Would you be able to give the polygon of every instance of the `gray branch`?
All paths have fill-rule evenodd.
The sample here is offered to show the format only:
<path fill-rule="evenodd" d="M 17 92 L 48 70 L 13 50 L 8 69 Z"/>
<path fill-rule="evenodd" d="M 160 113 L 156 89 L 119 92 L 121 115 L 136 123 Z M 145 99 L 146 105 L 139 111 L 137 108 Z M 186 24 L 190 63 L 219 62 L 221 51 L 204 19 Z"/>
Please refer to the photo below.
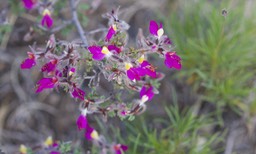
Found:
<path fill-rule="evenodd" d="M 87 39 L 84 34 L 85 34 L 85 33 L 79 21 L 76 9 L 75 2 L 74 0 L 69 0 L 71 10 L 72 14 L 72 19 L 76 27 L 81 39 L 85 46 L 88 46 L 88 42 Z"/>

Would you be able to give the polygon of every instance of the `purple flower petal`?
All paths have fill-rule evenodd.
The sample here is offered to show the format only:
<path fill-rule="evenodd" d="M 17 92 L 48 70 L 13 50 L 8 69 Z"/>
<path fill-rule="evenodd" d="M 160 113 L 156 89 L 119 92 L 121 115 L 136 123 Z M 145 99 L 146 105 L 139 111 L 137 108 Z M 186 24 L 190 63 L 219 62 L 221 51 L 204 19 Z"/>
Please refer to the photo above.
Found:
<path fill-rule="evenodd" d="M 33 0 L 22 0 L 25 8 L 29 10 L 32 9 L 35 3 Z"/>
<path fill-rule="evenodd" d="M 86 129 L 85 136 L 87 140 L 98 139 L 99 137 L 97 131 L 93 128 L 88 125 L 87 125 Z"/>
<path fill-rule="evenodd" d="M 60 70 L 56 70 L 55 72 L 55 76 L 62 77 L 63 74 L 62 73 Z"/>
<path fill-rule="evenodd" d="M 20 66 L 21 69 L 29 69 L 36 65 L 35 56 L 32 52 L 27 52 L 28 58 L 23 61 L 22 62 Z"/>
<path fill-rule="evenodd" d="M 54 88 L 55 84 L 55 83 L 59 80 L 55 77 L 51 78 L 43 78 L 37 82 L 36 89 L 37 87 L 36 93 L 38 93 L 44 90 L 45 89 L 49 89 Z"/>
<path fill-rule="evenodd" d="M 73 66 L 70 70 L 70 71 L 74 73 L 76 70 Z"/>
<path fill-rule="evenodd" d="M 113 51 L 112 52 L 114 51 L 114 53 L 119 54 L 121 51 L 121 49 L 114 45 L 108 45 L 108 47 L 107 47 L 109 51 Z"/>
<path fill-rule="evenodd" d="M 147 75 L 147 70 L 142 67 L 138 67 L 137 69 L 136 67 L 136 71 L 139 76 L 142 77 L 146 75 Z"/>
<path fill-rule="evenodd" d="M 128 150 L 128 146 L 121 144 L 121 148 L 123 151 L 127 151 Z"/>
<path fill-rule="evenodd" d="M 152 35 L 153 35 L 157 36 L 157 32 L 159 28 L 157 23 L 153 20 L 150 21 L 149 30 Z"/>
<path fill-rule="evenodd" d="M 26 59 L 21 63 L 20 68 L 23 69 L 29 69 L 36 65 L 35 59 L 32 59 L 28 58 Z"/>
<path fill-rule="evenodd" d="M 136 69 L 137 68 L 129 68 L 131 69 L 127 70 L 127 75 L 130 80 L 135 80 L 133 79 L 137 80 L 140 80 L 140 78 L 139 74 Z"/>
<path fill-rule="evenodd" d="M 52 143 L 52 147 L 58 147 L 59 145 L 57 141 L 54 141 L 53 145 Z"/>
<path fill-rule="evenodd" d="M 86 116 L 82 115 L 81 114 L 78 118 L 76 123 L 79 130 L 85 129 L 89 126 L 87 126 L 88 122 L 87 121 Z"/>
<path fill-rule="evenodd" d="M 164 44 L 171 45 L 172 45 L 172 42 L 170 38 L 166 37 L 164 40 Z"/>
<path fill-rule="evenodd" d="M 180 70 L 182 66 L 180 60 L 181 62 L 181 58 L 175 53 L 177 52 L 167 52 L 165 56 L 165 58 L 166 58 L 164 62 L 167 67 L 170 68 L 174 68 L 178 70 Z"/>
<path fill-rule="evenodd" d="M 105 38 L 106 41 L 110 41 L 113 36 L 114 34 L 115 36 L 116 32 L 113 27 L 112 25 L 109 29 L 107 34 Z"/>
<path fill-rule="evenodd" d="M 120 144 L 116 144 L 118 145 L 114 145 L 113 148 L 115 152 L 115 154 L 122 154 L 122 152 L 124 152 L 128 150 L 128 146 Z"/>
<path fill-rule="evenodd" d="M 142 98 L 145 94 L 148 98 L 148 101 L 152 100 L 152 99 L 154 96 L 153 88 L 154 87 L 150 86 L 145 87 L 147 86 L 143 86 L 140 92 L 140 98 Z"/>
<path fill-rule="evenodd" d="M 50 72 L 54 71 L 56 68 L 56 64 L 59 62 L 57 61 L 59 60 L 56 59 L 52 60 L 44 65 L 42 66 L 41 71 L 44 72 L 45 72 L 45 71 L 49 73 Z"/>
<path fill-rule="evenodd" d="M 92 58 L 95 60 L 100 60 L 104 59 L 105 55 L 105 54 L 101 52 L 102 48 L 99 46 L 90 46 L 89 48 L 88 46 L 88 50 L 92 53 L 90 54 L 93 54 Z"/>
<path fill-rule="evenodd" d="M 160 22 L 158 29 L 158 30 L 162 28 L 163 28 L 162 22 L 161 24 Z"/>
<path fill-rule="evenodd" d="M 99 46 L 91 46 L 89 48 L 88 46 L 88 50 L 92 53 L 90 54 L 96 54 L 101 53 L 102 48 Z"/>
<path fill-rule="evenodd" d="M 94 129 L 89 126 L 86 128 L 85 137 L 87 140 L 92 140 L 91 133 L 92 133 Z"/>
<path fill-rule="evenodd" d="M 95 60 L 98 60 L 99 61 L 105 58 L 105 54 L 101 53 L 97 54 L 95 54 L 91 57 Z"/>
<path fill-rule="evenodd" d="M 155 69 L 156 68 L 147 61 L 145 59 L 141 64 L 141 68 L 145 70 L 145 74 L 146 74 L 151 77 L 154 78 L 158 77 L 157 76 Z"/>
<path fill-rule="evenodd" d="M 68 75 L 71 76 L 76 72 L 76 69 L 73 67 L 69 69 Z"/>
<path fill-rule="evenodd" d="M 47 27 L 50 28 L 51 28 L 53 24 L 53 20 L 49 14 L 45 14 L 42 19 L 41 21 L 41 25 L 44 26 L 46 24 Z"/>
<path fill-rule="evenodd" d="M 115 154 L 122 154 L 121 150 L 119 149 L 117 150 L 115 150 Z"/>
<path fill-rule="evenodd" d="M 73 93 L 72 91 L 72 95 L 74 98 L 78 98 L 83 101 L 84 100 L 85 92 L 82 90 L 78 88 L 74 88 Z"/>

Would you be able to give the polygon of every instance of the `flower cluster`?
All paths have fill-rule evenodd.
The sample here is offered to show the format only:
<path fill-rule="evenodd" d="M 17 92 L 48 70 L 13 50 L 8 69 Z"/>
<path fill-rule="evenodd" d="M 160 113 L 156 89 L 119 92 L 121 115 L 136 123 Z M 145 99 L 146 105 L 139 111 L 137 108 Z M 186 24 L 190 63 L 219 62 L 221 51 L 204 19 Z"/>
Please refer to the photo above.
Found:
<path fill-rule="evenodd" d="M 85 130 L 85 134 L 84 135 L 87 140 L 92 140 L 97 143 L 97 142 L 101 145 L 105 145 L 103 137 L 99 135 L 97 131 L 92 127 L 89 124 L 86 118 L 87 110 L 87 108 L 85 108 L 80 111 L 82 111 L 80 116 L 78 117 L 77 122 L 77 126 L 80 131 L 83 130 Z M 121 144 L 112 144 L 107 146 L 110 147 L 110 151 L 111 151 L 116 154 L 121 154 L 127 150 L 128 150 L 128 146 Z"/>
<path fill-rule="evenodd" d="M 41 2 L 42 1 L 36 0 L 22 0 L 24 6 L 27 10 L 38 9 L 40 14 L 42 15 L 41 24 L 43 26 L 48 26 L 46 27 L 51 28 L 53 25 L 53 19 L 51 15 L 52 9 L 52 5 L 51 1 L 50 4 Z"/>
<path fill-rule="evenodd" d="M 154 21 L 150 21 L 149 26 L 150 35 L 146 37 L 140 33 L 137 47 L 127 47 L 126 30 L 130 27 L 125 21 L 118 19 L 117 14 L 118 10 L 114 10 L 108 13 L 103 16 L 109 19 L 109 27 L 107 31 L 100 42 L 91 41 L 89 46 L 84 47 L 83 43 L 75 42 L 56 41 L 54 36 L 52 35 L 43 51 L 32 47 L 27 57 L 20 65 L 21 69 L 30 69 L 35 66 L 39 67 L 44 77 L 38 81 L 35 88 L 35 92 L 38 93 L 45 91 L 47 89 L 58 89 L 63 88 L 75 99 L 80 102 L 80 109 L 81 113 L 77 120 L 77 126 L 79 130 L 84 130 L 84 135 L 87 140 L 91 140 L 98 145 L 104 147 L 116 154 L 121 154 L 129 148 L 126 145 L 113 143 L 109 144 L 105 141 L 104 137 L 97 132 L 88 122 L 87 118 L 89 114 L 99 113 L 106 117 L 110 114 L 114 113 L 121 118 L 130 117 L 141 113 L 145 110 L 146 102 L 151 101 L 158 92 L 155 83 L 160 81 L 164 75 L 156 70 L 158 68 L 148 61 L 148 57 L 152 54 L 157 54 L 164 59 L 164 63 L 168 68 L 181 69 L 181 59 L 173 49 L 171 40 L 164 32 L 162 24 L 158 24 Z M 94 90 L 100 86 L 100 80 L 103 76 L 107 81 L 113 85 L 114 89 L 109 92 L 110 96 L 101 96 L 100 91 Z M 122 92 L 120 97 L 120 91 L 125 91 L 133 94 L 137 92 L 141 96 L 137 99 L 131 100 L 131 104 L 125 102 L 120 98 L 129 96 Z M 41 22 L 51 26 L 51 23 L 46 16 Z M 23 0 L 24 5 L 26 1 L 26 8 L 31 8 L 30 2 L 35 2 Z M 79 72 L 85 70 L 80 67 L 86 67 L 85 75 L 82 77 Z M 84 80 L 89 80 L 89 85 L 84 85 Z M 49 12 L 47 9 L 44 14 L 47 16 Z M 90 76 L 87 74 L 95 74 Z"/>
<path fill-rule="evenodd" d="M 105 141 L 103 136 L 100 136 L 96 130 L 92 127 L 89 124 L 86 118 L 87 108 L 83 109 L 81 114 L 78 118 L 77 121 L 77 125 L 79 130 L 85 130 L 85 131 L 84 135 L 87 140 L 92 140 L 98 145 L 106 145 Z M 128 146 L 121 144 L 113 144 L 106 146 L 109 147 L 112 152 L 116 154 L 121 154 L 127 150 L 128 150 Z"/>
<path fill-rule="evenodd" d="M 29 69 L 37 65 L 37 61 L 44 60 L 46 61 L 46 63 L 42 65 L 40 70 L 44 75 L 45 73 L 45 77 L 41 79 L 37 82 L 35 92 L 39 93 L 46 89 L 50 89 L 62 87 L 66 87 L 70 93 L 73 98 L 77 98 L 83 101 L 85 96 L 85 91 L 79 88 L 79 82 L 77 82 L 75 77 L 76 75 L 76 68 L 75 68 L 79 60 L 77 50 L 74 50 L 74 48 L 70 43 L 67 48 L 67 53 L 61 56 L 57 56 L 57 55 L 53 53 L 58 51 L 56 49 L 57 44 L 53 35 L 49 41 L 48 41 L 46 49 L 44 52 L 36 52 L 33 48 L 32 51 L 34 52 L 28 52 L 28 58 L 26 58 L 20 65 L 21 69 Z"/>
<path fill-rule="evenodd" d="M 39 145 L 38 144 L 37 148 L 42 147 L 40 148 L 47 150 L 45 151 L 49 152 L 49 154 L 61 154 L 61 152 L 57 149 L 59 148 L 59 144 L 58 142 L 53 140 L 52 136 L 48 136 L 50 137 L 47 137 L 45 141 Z M 31 149 L 28 147 L 22 144 L 19 149 L 20 154 L 29 154 L 32 149 Z"/>

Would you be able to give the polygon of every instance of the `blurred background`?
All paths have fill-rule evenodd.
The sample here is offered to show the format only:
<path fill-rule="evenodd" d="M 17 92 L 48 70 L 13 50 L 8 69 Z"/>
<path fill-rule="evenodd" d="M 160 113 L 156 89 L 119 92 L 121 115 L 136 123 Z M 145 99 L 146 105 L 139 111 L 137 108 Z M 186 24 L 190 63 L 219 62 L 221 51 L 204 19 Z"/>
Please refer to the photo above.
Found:
<path fill-rule="evenodd" d="M 138 28 L 142 28 L 145 34 L 148 34 L 148 24 L 151 19 L 162 22 L 165 31 L 171 38 L 178 54 L 182 59 L 183 69 L 179 71 L 167 69 L 161 61 L 154 57 L 150 57 L 159 70 L 166 75 L 159 88 L 160 93 L 149 103 L 145 112 L 131 121 L 127 120 L 122 121 L 118 118 L 109 118 L 107 122 L 103 121 L 101 116 L 90 116 L 89 120 L 107 140 L 129 145 L 128 154 L 252 154 L 256 153 L 256 94 L 256 62 L 255 58 L 256 52 L 256 0 L 250 0 L 128 0 L 80 0 L 78 7 L 79 18 L 87 36 L 92 30 L 106 28 L 108 22 L 101 15 L 120 5 L 120 19 L 124 20 L 131 26 L 129 30 L 129 44 L 135 45 Z M 26 12 L 20 0 L 1 0 L 0 7 L 0 149 L 4 152 L 10 154 L 17 153 L 21 143 L 32 147 L 42 143 L 50 134 L 54 139 L 66 142 L 71 141 L 73 146 L 81 149 L 82 153 L 89 151 L 94 154 L 98 153 L 97 148 L 83 138 L 83 133 L 77 131 L 76 119 L 79 115 L 78 104 L 65 92 L 48 91 L 38 94 L 34 92 L 35 84 L 41 76 L 40 72 L 35 69 L 28 71 L 20 71 L 20 63 L 25 57 L 30 45 L 44 46 L 51 33 L 38 28 L 35 23 L 41 22 L 37 11 Z M 70 18 L 70 13 L 67 1 L 58 1 L 54 7 L 55 11 L 53 17 L 56 19 L 54 25 L 61 25 L 62 21 Z M 55 32 L 56 38 L 69 41 L 80 38 L 73 24 Z M 97 33 L 91 37 L 100 38 Z"/>

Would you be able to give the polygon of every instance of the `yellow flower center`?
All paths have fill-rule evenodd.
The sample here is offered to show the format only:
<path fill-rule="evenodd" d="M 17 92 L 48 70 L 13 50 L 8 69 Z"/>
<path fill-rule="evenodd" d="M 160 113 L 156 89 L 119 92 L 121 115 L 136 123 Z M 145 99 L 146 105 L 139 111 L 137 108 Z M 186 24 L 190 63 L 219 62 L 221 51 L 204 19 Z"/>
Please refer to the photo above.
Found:
<path fill-rule="evenodd" d="M 161 29 L 158 29 L 157 33 L 158 37 L 161 37 L 164 33 L 164 32 L 163 28 L 159 28 Z"/>
<path fill-rule="evenodd" d="M 132 67 L 132 64 L 129 63 L 125 63 L 125 69 L 128 70 Z"/>
<path fill-rule="evenodd" d="M 47 9 L 46 8 L 43 12 L 43 16 L 47 15 L 51 15 L 50 11 Z"/>
<path fill-rule="evenodd" d="M 139 63 L 141 63 L 145 60 L 145 56 L 143 54 L 138 60 Z"/>
<path fill-rule="evenodd" d="M 113 28 L 115 32 L 117 29 L 117 28 L 116 24 L 113 24 L 112 28 Z"/>
<path fill-rule="evenodd" d="M 35 57 L 33 53 L 28 53 L 28 58 L 30 59 L 34 59 Z"/>
<path fill-rule="evenodd" d="M 97 140 L 99 137 L 98 132 L 96 130 L 93 130 L 92 134 L 91 132 L 91 136 L 92 138 Z"/>
<path fill-rule="evenodd" d="M 149 98 L 147 97 L 149 96 L 143 95 L 141 99 L 140 105 L 144 104 L 147 100 L 148 101 Z"/>
<path fill-rule="evenodd" d="M 73 71 L 69 71 L 68 75 L 71 76 L 75 73 Z"/>
<path fill-rule="evenodd" d="M 45 140 L 44 145 L 48 147 L 52 145 L 53 145 L 53 140 L 51 136 L 50 136 Z"/>
<path fill-rule="evenodd" d="M 27 154 L 27 147 L 26 146 L 22 144 L 21 146 L 20 144 L 19 152 L 22 154 Z"/>
<path fill-rule="evenodd" d="M 110 52 L 106 46 L 104 46 L 101 51 L 103 54 L 108 54 Z"/>

